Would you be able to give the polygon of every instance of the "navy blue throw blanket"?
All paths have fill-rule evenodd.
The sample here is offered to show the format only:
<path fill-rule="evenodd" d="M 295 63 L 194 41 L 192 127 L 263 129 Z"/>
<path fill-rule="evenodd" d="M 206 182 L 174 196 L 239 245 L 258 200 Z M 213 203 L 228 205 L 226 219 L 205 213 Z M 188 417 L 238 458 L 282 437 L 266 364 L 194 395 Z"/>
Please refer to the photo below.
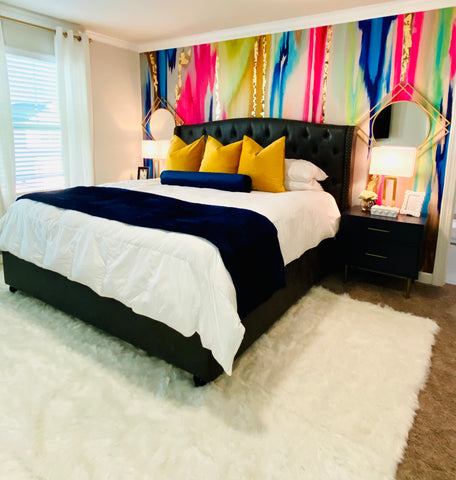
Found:
<path fill-rule="evenodd" d="M 199 236 L 213 243 L 219 250 L 225 266 L 230 274 L 236 290 L 239 316 L 242 318 L 267 299 L 277 290 L 285 285 L 285 271 L 275 226 L 265 217 L 250 210 L 192 203 L 154 194 L 109 187 L 76 187 L 62 190 L 27 194 L 18 199 L 29 199 L 62 208 L 69 209 L 137 226 L 154 228 Z"/>

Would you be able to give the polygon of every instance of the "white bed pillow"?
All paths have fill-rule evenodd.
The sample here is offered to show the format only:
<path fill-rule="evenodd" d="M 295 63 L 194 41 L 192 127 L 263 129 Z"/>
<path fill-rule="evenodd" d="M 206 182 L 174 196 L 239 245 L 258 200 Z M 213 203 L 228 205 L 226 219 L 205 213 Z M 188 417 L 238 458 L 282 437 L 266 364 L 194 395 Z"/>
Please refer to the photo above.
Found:
<path fill-rule="evenodd" d="M 284 179 L 284 186 L 287 191 L 310 190 L 322 191 L 324 190 L 318 181 L 314 179 L 309 180 L 311 181 L 303 182 Z"/>
<path fill-rule="evenodd" d="M 287 191 L 304 190 L 324 190 L 318 182 L 325 180 L 328 176 L 324 171 L 309 161 L 300 159 L 285 159 L 285 171 L 284 186 Z"/>
<path fill-rule="evenodd" d="M 309 161 L 300 159 L 289 159 L 285 158 L 285 180 L 301 182 L 310 182 L 311 180 L 324 181 L 328 176 L 325 172 L 314 164 Z"/>

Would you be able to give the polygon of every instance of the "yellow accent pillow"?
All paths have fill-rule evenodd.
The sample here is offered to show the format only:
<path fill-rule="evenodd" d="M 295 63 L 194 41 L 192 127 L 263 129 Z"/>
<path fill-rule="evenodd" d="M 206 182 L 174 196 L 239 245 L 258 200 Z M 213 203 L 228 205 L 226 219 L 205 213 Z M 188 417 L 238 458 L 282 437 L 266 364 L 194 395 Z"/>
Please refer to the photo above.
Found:
<path fill-rule="evenodd" d="M 238 173 L 247 175 L 252 178 L 252 189 L 257 190 L 276 193 L 281 192 L 285 192 L 284 183 L 285 161 L 285 137 L 281 137 L 263 149 L 261 146 L 248 136 L 244 136 L 242 149 L 239 166 Z"/>
<path fill-rule="evenodd" d="M 221 142 L 210 136 L 207 137 L 203 159 L 200 168 L 200 172 L 229 173 L 237 173 L 242 147 L 242 140 L 229 144 L 224 146 Z"/>
<path fill-rule="evenodd" d="M 167 155 L 166 166 L 166 170 L 193 171 L 198 171 L 202 160 L 205 142 L 204 136 L 187 145 L 180 137 L 174 135 L 171 141 L 169 150 Z"/>

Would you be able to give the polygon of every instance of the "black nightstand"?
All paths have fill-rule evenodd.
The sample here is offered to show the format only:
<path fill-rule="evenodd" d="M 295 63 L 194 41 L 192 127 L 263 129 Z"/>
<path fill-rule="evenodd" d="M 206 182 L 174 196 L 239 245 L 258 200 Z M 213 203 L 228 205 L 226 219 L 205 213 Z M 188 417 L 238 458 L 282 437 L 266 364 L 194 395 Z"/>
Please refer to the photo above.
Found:
<path fill-rule="evenodd" d="M 411 281 L 418 278 L 418 273 L 421 266 L 421 254 L 425 217 L 413 217 L 400 215 L 396 218 L 377 216 L 362 212 L 360 207 L 353 207 L 342 213 L 341 224 L 339 232 L 339 237 L 342 242 L 345 265 L 345 279 L 347 279 L 349 266 L 407 278 L 406 297 L 409 297 Z"/>

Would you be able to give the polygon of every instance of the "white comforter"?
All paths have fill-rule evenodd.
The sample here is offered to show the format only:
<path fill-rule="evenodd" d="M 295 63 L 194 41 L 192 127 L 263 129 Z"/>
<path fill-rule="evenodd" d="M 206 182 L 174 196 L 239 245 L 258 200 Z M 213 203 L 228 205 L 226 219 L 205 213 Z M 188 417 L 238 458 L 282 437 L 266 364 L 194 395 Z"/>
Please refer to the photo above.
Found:
<path fill-rule="evenodd" d="M 225 268 L 217 248 L 206 240 L 189 235 L 133 226 L 43 204 L 29 200 L 21 200 L 13 204 L 0 222 L 0 248 L 39 266 L 59 273 L 70 279 L 88 286 L 101 296 L 115 298 L 138 313 L 162 322 L 186 336 L 199 332 L 203 346 L 212 351 L 214 357 L 230 375 L 233 359 L 243 338 L 244 328 L 237 313 L 236 294 L 229 274 Z M 273 194 L 264 192 L 234 193 L 219 190 L 161 185 L 159 180 L 123 182 L 105 185 L 151 192 L 195 202 L 251 209 L 269 218 L 277 228 L 280 245 L 285 264 L 289 263 L 324 239 L 334 236 L 337 231 L 340 215 L 333 196 L 321 191 L 299 191 Z"/>

